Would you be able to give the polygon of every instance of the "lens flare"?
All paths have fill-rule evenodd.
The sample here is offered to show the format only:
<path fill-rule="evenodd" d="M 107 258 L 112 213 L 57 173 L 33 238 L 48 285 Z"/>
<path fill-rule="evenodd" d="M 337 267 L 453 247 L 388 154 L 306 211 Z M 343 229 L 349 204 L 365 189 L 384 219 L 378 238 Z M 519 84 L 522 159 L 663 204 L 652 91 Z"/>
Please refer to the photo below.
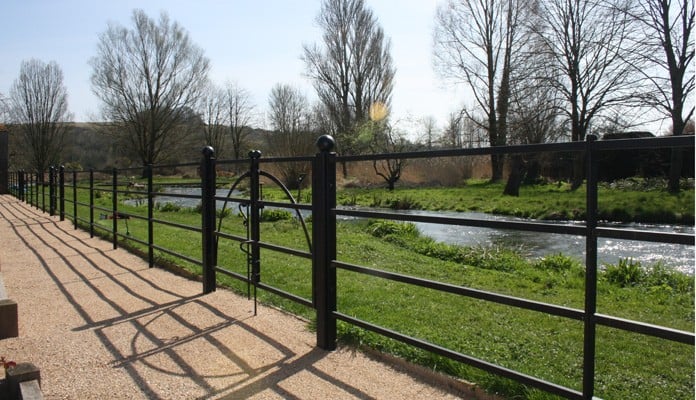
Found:
<path fill-rule="evenodd" d="M 387 106 L 383 103 L 378 101 L 378 102 L 373 102 L 369 109 L 369 116 L 372 121 L 380 121 L 384 119 L 388 115 L 388 110 Z"/>

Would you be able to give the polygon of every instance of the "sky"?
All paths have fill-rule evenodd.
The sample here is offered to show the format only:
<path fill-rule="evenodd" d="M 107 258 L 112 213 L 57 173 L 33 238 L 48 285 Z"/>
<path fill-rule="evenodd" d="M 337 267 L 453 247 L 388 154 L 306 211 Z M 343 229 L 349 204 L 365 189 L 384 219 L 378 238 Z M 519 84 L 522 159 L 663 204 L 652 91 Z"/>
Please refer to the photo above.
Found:
<path fill-rule="evenodd" d="M 263 114 L 266 110 L 271 89 L 277 83 L 294 85 L 304 92 L 311 101 L 316 98 L 311 82 L 305 75 L 305 65 L 300 59 L 303 44 L 321 43 L 321 31 L 315 21 L 321 5 L 321 0 L 110 0 L 3 0 L 0 4 L 3 27 L 0 40 L 0 93 L 7 97 L 11 86 L 18 75 L 21 62 L 33 58 L 46 62 L 56 61 L 62 70 L 69 97 L 68 102 L 75 121 L 98 121 L 99 101 L 91 92 L 89 59 L 96 55 L 98 38 L 111 22 L 131 28 L 132 11 L 137 8 L 144 10 L 151 18 L 157 19 L 162 11 L 185 28 L 193 42 L 203 49 L 211 64 L 210 79 L 220 85 L 232 81 L 249 91 L 260 115 L 258 125 L 264 126 Z M 411 130 L 418 118 L 434 116 L 439 126 L 443 126 L 449 114 L 458 110 L 467 102 L 464 89 L 448 85 L 436 75 L 433 67 L 432 37 L 437 0 L 366 0 L 391 42 L 391 53 L 396 70 L 395 84 L 392 96 L 392 121 L 410 121 Z"/>

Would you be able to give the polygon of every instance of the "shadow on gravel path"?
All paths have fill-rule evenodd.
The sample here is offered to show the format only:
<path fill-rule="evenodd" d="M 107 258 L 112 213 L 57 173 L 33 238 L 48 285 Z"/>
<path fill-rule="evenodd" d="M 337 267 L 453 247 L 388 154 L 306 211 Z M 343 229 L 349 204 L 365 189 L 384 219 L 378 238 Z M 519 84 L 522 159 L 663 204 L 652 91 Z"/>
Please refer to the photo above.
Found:
<path fill-rule="evenodd" d="M 340 398 L 460 398 L 460 394 L 430 385 L 414 375 L 376 361 L 358 352 L 344 349 L 331 353 L 315 349 L 313 334 L 306 329 L 307 322 L 265 306 L 254 317 L 252 306 L 245 298 L 224 290 L 201 296 L 201 284 L 156 268 L 148 268 L 147 262 L 121 249 L 113 250 L 109 242 L 89 237 L 88 233 L 73 229 L 69 222 L 59 222 L 9 196 L 0 196 L 0 266 L 9 292 L 20 306 L 20 338 L 0 340 L 0 354 L 33 363 L 41 368 L 43 390 L 47 398 L 113 398 L 178 399 L 213 398 L 236 399 L 256 398 L 309 399 Z"/>

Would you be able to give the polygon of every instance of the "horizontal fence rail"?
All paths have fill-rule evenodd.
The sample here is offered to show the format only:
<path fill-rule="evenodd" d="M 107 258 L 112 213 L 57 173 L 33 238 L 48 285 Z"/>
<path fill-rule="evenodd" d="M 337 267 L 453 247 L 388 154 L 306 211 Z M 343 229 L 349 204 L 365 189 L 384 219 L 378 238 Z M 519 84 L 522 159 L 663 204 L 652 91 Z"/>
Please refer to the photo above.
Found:
<path fill-rule="evenodd" d="M 471 366 L 570 399 L 592 399 L 596 384 L 595 370 L 598 326 L 606 327 L 692 346 L 695 333 L 597 313 L 597 238 L 608 238 L 694 246 L 694 234 L 648 232 L 640 230 L 597 226 L 599 154 L 604 151 L 613 151 L 694 148 L 694 136 L 598 141 L 591 135 L 586 142 L 559 143 L 348 156 L 338 156 L 333 150 L 335 144 L 330 136 L 321 136 L 317 142 L 318 154 L 310 157 L 263 158 L 259 151 L 251 151 L 247 160 L 216 160 L 214 149 L 207 147 L 203 149 L 200 163 L 161 165 L 99 171 L 67 171 L 62 167 L 51 167 L 47 175 L 18 170 L 9 176 L 10 194 L 44 211 L 72 221 L 75 228 L 84 227 L 93 237 L 96 230 L 113 241 L 114 248 L 126 243 L 139 245 L 152 268 L 156 263 L 156 252 L 200 267 L 203 294 L 216 290 L 218 273 L 247 284 L 248 295 L 261 289 L 314 310 L 316 314 L 317 347 L 328 350 L 336 349 L 337 320 Z M 466 218 L 410 215 L 384 211 L 350 209 L 336 205 L 336 166 L 340 163 L 365 161 L 421 159 L 554 152 L 567 152 L 584 155 L 586 184 L 586 221 L 565 225 L 542 221 L 503 221 Z M 337 217 L 428 223 L 443 225 L 557 234 L 583 237 L 585 241 L 584 308 L 573 308 L 542 302 L 341 261 L 337 259 Z M 582 389 L 578 390 L 510 369 L 350 315 L 337 308 L 340 283 L 337 279 L 337 269 L 384 280 L 580 322 L 583 327 L 582 360 Z M 262 278 L 262 253 L 271 252 L 303 260 L 311 260 L 311 299 L 267 283 Z M 288 210 L 303 226 L 307 249 L 299 249 L 263 240 L 260 224 L 263 213 L 270 209 Z M 302 203 L 299 191 L 297 200 L 283 183 L 263 168 L 284 163 L 305 163 L 311 166 L 311 204 Z M 195 201 L 201 217 L 193 224 L 168 220 L 164 209 L 171 206 L 157 204 L 156 197 L 164 196 Z M 157 171 L 187 169 L 195 177 L 179 185 L 200 188 L 200 194 L 182 193 L 162 193 L 161 184 L 154 185 L 153 177 Z M 166 229 L 195 239 L 198 257 L 177 249 L 167 248 L 155 240 L 157 233 Z M 225 214 L 235 212 L 243 218 L 245 231 L 227 231 L 223 226 Z M 222 248 L 237 249 L 243 253 L 243 267 L 227 265 L 228 260 L 220 258 Z M 263 181 L 278 186 L 286 197 L 285 201 L 263 199 Z M 224 187 L 226 195 L 219 195 L 218 169 L 236 170 L 231 186 Z M 145 233 L 138 237 L 130 233 L 129 221 L 145 226 Z M 146 209 L 121 207 L 124 200 L 140 202 Z M 311 217 L 311 230 L 305 224 L 305 215 Z"/>

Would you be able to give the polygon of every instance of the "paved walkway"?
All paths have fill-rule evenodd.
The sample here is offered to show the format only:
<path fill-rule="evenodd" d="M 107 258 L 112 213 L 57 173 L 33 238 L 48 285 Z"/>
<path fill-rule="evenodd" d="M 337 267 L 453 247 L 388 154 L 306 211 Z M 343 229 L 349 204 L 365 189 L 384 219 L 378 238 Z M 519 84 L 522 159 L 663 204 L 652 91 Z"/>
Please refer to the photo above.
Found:
<path fill-rule="evenodd" d="M 346 347 L 329 353 L 314 348 L 315 335 L 306 329 L 307 322 L 272 308 L 260 307 L 257 317 L 252 315 L 252 303 L 224 289 L 208 295 L 200 295 L 202 285 L 157 268 L 150 269 L 145 261 L 123 250 L 113 250 L 111 242 L 89 237 L 88 233 L 74 229 L 69 221 L 62 222 L 3 194 L 0 198 L 0 269 L 9 297 L 18 302 L 20 337 L 0 340 L 0 356 L 19 362 L 31 362 L 41 369 L 43 395 L 48 399 L 347 399 L 439 399 L 474 398 L 471 392 L 461 392 L 463 386 L 434 374 L 415 373 L 409 368 L 378 360 Z"/>

